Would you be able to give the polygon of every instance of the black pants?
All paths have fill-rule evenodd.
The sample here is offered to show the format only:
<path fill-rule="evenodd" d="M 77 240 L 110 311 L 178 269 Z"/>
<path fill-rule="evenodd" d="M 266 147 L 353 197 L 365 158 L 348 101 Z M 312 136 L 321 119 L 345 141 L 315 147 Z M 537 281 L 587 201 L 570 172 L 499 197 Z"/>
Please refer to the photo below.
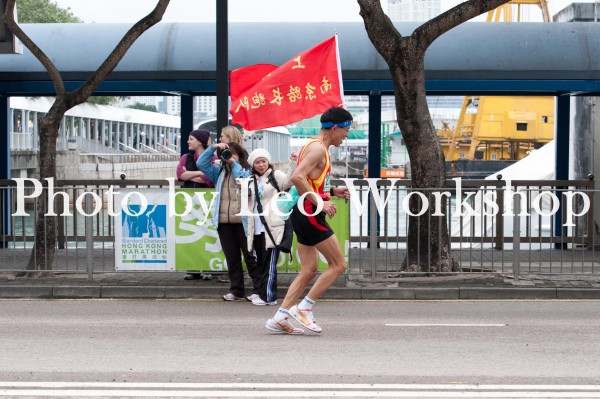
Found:
<path fill-rule="evenodd" d="M 266 249 L 265 235 L 264 231 L 262 234 L 254 236 L 254 247 L 257 255 L 257 259 L 259 279 L 259 295 L 262 300 L 266 302 L 271 302 L 277 300 L 277 271 L 276 269 L 280 251 L 275 248 Z"/>
<path fill-rule="evenodd" d="M 242 254 L 243 254 L 247 269 L 253 283 L 253 287 L 252 294 L 258 294 L 259 286 L 259 278 L 256 257 L 248 251 L 247 240 L 242 223 L 220 223 L 217 229 L 222 248 L 227 262 L 228 272 L 230 280 L 230 292 L 239 297 L 245 297 L 245 292 L 242 263 Z"/>

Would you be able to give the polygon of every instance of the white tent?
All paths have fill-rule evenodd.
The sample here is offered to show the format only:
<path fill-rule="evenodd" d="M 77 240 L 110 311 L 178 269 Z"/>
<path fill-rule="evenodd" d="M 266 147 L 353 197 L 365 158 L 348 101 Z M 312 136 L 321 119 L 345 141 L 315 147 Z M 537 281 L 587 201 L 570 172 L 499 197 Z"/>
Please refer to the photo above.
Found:
<path fill-rule="evenodd" d="M 555 176 L 555 142 L 551 141 L 539 149 L 531 152 L 528 156 L 506 168 L 487 177 L 486 180 L 497 180 L 498 175 L 502 176 L 501 180 L 553 180 Z M 497 189 L 482 186 L 472 198 L 471 205 L 476 215 L 462 217 L 462 222 L 454 223 L 451 230 L 451 237 L 483 237 L 494 237 L 497 221 L 495 216 L 489 215 L 484 215 L 484 210 L 489 214 L 493 211 L 489 205 L 485 206 L 484 196 L 490 199 L 503 194 L 504 188 Z M 528 217 L 524 216 L 520 218 L 522 236 L 528 228 L 529 236 L 550 236 L 551 216 L 539 216 L 533 207 L 531 199 L 539 195 L 542 191 L 549 190 L 549 187 L 541 187 L 529 191 L 529 200 L 521 200 L 521 214 L 525 211 L 530 215 L 535 215 L 535 217 Z M 503 213 L 504 236 L 513 236 L 513 198 L 522 198 L 517 194 L 509 196 L 505 193 L 504 209 L 499 211 Z M 540 197 L 539 207 L 545 213 L 550 213 L 551 205 L 550 196 L 544 195 Z M 481 243 L 475 242 L 471 244 L 456 244 L 463 248 L 469 245 L 474 248 L 481 247 Z M 514 193 L 527 193 L 527 187 L 515 187 Z M 453 207 L 452 212 L 456 212 L 456 207 Z M 463 193 L 470 190 L 463 189 Z"/>

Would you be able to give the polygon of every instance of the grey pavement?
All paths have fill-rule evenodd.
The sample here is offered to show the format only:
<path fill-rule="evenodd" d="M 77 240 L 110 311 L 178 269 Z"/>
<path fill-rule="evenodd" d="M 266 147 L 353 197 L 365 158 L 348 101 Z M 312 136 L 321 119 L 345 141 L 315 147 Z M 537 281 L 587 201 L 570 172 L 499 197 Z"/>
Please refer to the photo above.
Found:
<path fill-rule="evenodd" d="M 600 262 L 593 251 L 555 251 L 551 253 L 535 253 L 536 262 L 529 261 L 531 253 L 523 253 L 519 278 L 515 278 L 512 268 L 512 251 L 488 252 L 466 251 L 455 258 L 460 259 L 463 273 L 428 277 L 410 275 L 399 271 L 399 260 L 403 258 L 402 251 L 377 249 L 376 267 L 370 267 L 368 249 L 357 252 L 353 249 L 350 255 L 349 272 L 338 279 L 322 299 L 407 300 L 460 300 L 495 299 L 600 299 Z M 53 274 L 41 277 L 20 277 L 18 273 L 24 270 L 30 250 L 4 249 L 0 253 L 0 298 L 81 298 L 218 299 L 228 291 L 229 285 L 218 280 L 216 273 L 211 280 L 183 280 L 185 272 L 127 272 L 114 270 L 114 256 L 111 249 L 94 249 L 93 266 L 88 274 L 87 264 L 88 258 L 85 250 L 57 251 Z M 282 299 L 296 273 L 278 273 L 278 298 Z M 493 262 L 480 261 L 485 257 L 497 260 Z M 247 278 L 246 283 L 248 293 L 252 283 Z M 370 274 L 372 269 L 376 269 L 375 277 Z"/>

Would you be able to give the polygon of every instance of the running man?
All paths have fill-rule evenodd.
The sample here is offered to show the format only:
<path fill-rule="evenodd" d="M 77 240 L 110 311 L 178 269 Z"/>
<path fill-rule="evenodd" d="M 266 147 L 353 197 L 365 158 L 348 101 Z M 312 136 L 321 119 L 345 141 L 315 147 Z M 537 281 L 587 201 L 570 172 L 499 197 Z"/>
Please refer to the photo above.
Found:
<path fill-rule="evenodd" d="M 333 217 L 336 212 L 335 203 L 329 200 L 332 195 L 346 199 L 350 197 L 348 189 L 344 187 L 329 188 L 331 168 L 330 158 L 328 150 L 331 145 L 339 147 L 348 136 L 353 118 L 347 110 L 333 106 L 320 117 L 321 127 L 320 133 L 306 143 L 299 154 L 297 167 L 292 176 L 292 180 L 300 196 L 305 193 L 309 193 L 304 201 L 295 205 L 290 216 L 298 244 L 298 253 L 301 264 L 301 270 L 290 286 L 282 305 L 272 319 L 268 320 L 265 326 L 268 330 L 290 334 L 302 334 L 304 330 L 293 326 L 289 320 L 289 315 L 313 332 L 319 333 L 323 330 L 316 322 L 312 310 L 314 303 L 346 269 L 346 260 L 336 237 L 326 220 L 326 216 Z M 323 254 L 328 263 L 328 267 L 318 278 L 306 296 L 298 305 L 294 305 L 317 273 L 318 252 Z M 320 201 L 323 205 L 322 211 L 314 216 L 306 216 L 314 214 Z M 304 213 L 299 208 L 303 207 Z"/>

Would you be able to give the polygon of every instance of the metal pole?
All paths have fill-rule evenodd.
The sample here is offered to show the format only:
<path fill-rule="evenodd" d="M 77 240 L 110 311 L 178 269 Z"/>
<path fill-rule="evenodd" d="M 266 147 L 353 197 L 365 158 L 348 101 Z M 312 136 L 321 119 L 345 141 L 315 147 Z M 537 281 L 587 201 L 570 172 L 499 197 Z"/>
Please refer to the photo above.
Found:
<path fill-rule="evenodd" d="M 181 112 L 180 116 L 181 120 L 180 129 L 180 143 L 182 143 L 180 146 L 180 156 L 189 152 L 187 144 L 187 140 L 189 139 L 189 133 L 194 130 L 194 122 L 193 105 L 194 97 L 189 95 L 183 95 L 180 97 L 181 103 Z"/>
<path fill-rule="evenodd" d="M 557 97 L 556 114 L 556 128 L 555 141 L 556 151 L 555 158 L 555 180 L 567 180 L 569 177 L 569 145 L 570 113 L 571 97 L 565 94 Z M 562 216 L 563 212 L 563 203 L 562 190 L 558 189 L 556 194 L 559 199 L 559 210 L 554 216 L 554 235 L 561 238 L 561 243 L 555 243 L 555 249 L 564 249 L 564 242 L 562 242 L 563 233 L 562 226 L 564 223 Z"/>
<path fill-rule="evenodd" d="M 10 119 L 9 105 L 7 96 L 0 96 L 0 130 L 1 144 L 0 148 L 5 148 L 4 152 L 0 155 L 0 179 L 11 179 L 11 133 L 12 119 Z M 4 233 L 5 236 L 9 236 L 11 231 L 11 208 L 9 204 L 11 204 L 11 190 L 6 188 L 5 202 L 7 206 L 0 210 L 3 213 L 1 217 L 2 223 L 0 226 L 0 233 Z M 7 246 L 7 242 L 0 243 L 0 248 L 3 248 Z"/>
<path fill-rule="evenodd" d="M 372 192 L 369 199 L 370 203 L 369 210 L 369 247 L 370 245 L 369 255 L 371 270 L 371 283 L 375 282 L 375 277 L 377 270 L 377 247 L 378 231 L 377 227 L 378 221 L 377 209 L 375 204 L 375 200 Z"/>
<path fill-rule="evenodd" d="M 229 98 L 228 53 L 228 0 L 216 0 L 216 74 L 217 96 L 217 119 L 216 123 L 217 133 L 217 139 L 220 138 L 220 133 L 223 127 L 229 124 L 228 110 Z"/>
<path fill-rule="evenodd" d="M 380 179 L 381 159 L 381 91 L 372 91 L 369 95 L 369 120 L 368 124 L 369 128 L 368 149 L 368 177 Z M 369 202 L 369 233 L 371 237 L 376 237 L 379 233 L 379 220 L 377 212 L 373 212 L 374 202 Z M 375 244 L 370 243 L 372 249 L 377 247 L 377 243 L 375 240 Z"/>
<path fill-rule="evenodd" d="M 519 257 L 520 247 L 520 219 L 519 215 L 520 211 L 520 196 L 513 196 L 513 214 L 514 212 L 513 221 L 513 270 L 515 282 L 519 280 L 520 268 L 520 261 Z"/>
<path fill-rule="evenodd" d="M 87 263 L 87 267 L 88 279 L 91 280 L 93 279 L 93 216 L 85 216 L 85 231 L 86 243 Z M 93 211 L 92 206 L 92 195 L 86 195 L 85 200 L 85 205 L 86 215 L 91 215 Z"/>

